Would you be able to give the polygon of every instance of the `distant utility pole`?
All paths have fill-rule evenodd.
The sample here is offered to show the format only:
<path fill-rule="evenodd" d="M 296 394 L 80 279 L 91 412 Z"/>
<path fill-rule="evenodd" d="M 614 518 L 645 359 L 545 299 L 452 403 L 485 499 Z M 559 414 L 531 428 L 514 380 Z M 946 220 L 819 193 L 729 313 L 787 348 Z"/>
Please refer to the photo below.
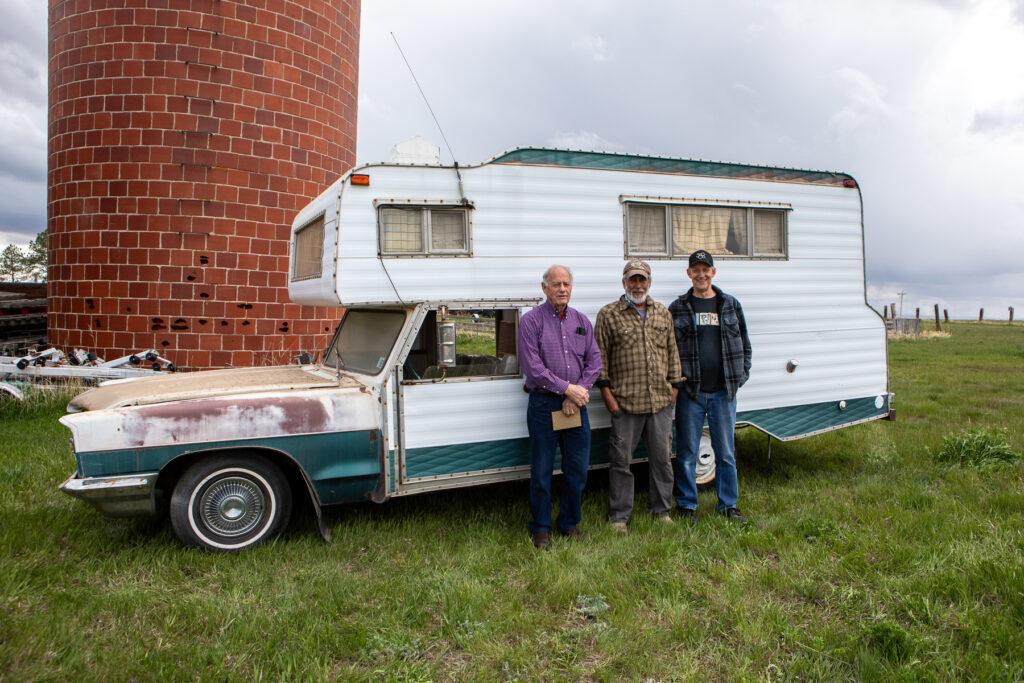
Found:
<path fill-rule="evenodd" d="M 897 293 L 899 297 L 899 317 L 902 318 L 902 309 L 903 299 L 906 292 L 902 290 Z"/>

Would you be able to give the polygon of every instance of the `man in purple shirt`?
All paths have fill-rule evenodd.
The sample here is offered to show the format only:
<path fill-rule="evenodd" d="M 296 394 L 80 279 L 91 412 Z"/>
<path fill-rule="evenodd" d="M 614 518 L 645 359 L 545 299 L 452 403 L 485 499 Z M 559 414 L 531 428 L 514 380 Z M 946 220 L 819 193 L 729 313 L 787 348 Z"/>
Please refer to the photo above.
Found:
<path fill-rule="evenodd" d="M 563 477 L 556 529 L 562 536 L 579 537 L 582 497 L 589 467 L 590 429 L 586 406 L 589 401 L 589 391 L 601 370 L 601 359 L 591 323 L 582 313 L 568 306 L 572 290 L 572 273 L 566 266 L 552 265 L 544 274 L 541 285 L 547 301 L 521 317 L 518 335 L 519 359 L 526 379 L 525 389 L 530 393 L 527 416 L 531 453 L 530 505 L 532 518 L 529 525 L 532 541 L 537 548 L 545 549 L 549 546 L 551 527 L 551 483 L 556 445 L 560 447 Z M 570 417 L 579 414 L 581 426 L 554 431 L 552 414 L 556 410 Z"/>

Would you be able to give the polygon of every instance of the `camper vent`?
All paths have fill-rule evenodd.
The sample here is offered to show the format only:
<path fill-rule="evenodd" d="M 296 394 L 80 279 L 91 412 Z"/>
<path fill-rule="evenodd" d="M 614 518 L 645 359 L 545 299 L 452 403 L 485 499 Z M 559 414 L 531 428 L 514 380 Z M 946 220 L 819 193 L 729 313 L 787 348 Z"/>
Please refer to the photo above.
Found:
<path fill-rule="evenodd" d="M 324 233 L 324 216 L 320 217 L 296 231 L 294 239 L 292 280 L 296 281 L 321 277 L 322 272 L 322 264 Z"/>

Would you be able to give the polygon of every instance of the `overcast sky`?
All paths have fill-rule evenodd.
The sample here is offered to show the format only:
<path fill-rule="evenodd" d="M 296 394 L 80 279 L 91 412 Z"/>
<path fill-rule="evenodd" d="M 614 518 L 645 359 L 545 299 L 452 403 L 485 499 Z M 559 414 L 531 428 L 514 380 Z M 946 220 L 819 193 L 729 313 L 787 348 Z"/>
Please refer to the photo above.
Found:
<path fill-rule="evenodd" d="M 925 0 L 837 2 L 810 0 L 655 2 L 518 0 L 514 2 L 363 0 L 357 157 L 361 161 L 386 160 L 392 144 L 418 134 L 442 145 L 442 160 L 451 159 L 389 34 L 396 34 L 461 163 L 476 163 L 514 146 L 537 145 L 628 152 L 843 171 L 856 176 L 864 194 L 870 299 L 888 302 L 905 289 L 904 312 L 938 302 L 960 316 L 975 315 L 982 304 L 988 316 L 1005 316 L 1009 304 L 1024 312 L 1024 0 Z M 43 0 L 3 0 L 5 20 L 0 29 L 0 241 L 25 242 L 45 226 L 46 16 Z"/>

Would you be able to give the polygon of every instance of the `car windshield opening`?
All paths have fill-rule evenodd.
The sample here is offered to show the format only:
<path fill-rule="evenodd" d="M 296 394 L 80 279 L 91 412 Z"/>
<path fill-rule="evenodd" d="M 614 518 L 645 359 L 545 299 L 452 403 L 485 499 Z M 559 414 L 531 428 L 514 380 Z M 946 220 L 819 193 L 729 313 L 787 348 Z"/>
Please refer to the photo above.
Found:
<path fill-rule="evenodd" d="M 363 310 L 349 309 L 342 320 L 339 330 L 325 357 L 324 366 L 363 374 L 376 375 L 383 370 L 404 324 L 406 316 L 404 311 Z"/>

